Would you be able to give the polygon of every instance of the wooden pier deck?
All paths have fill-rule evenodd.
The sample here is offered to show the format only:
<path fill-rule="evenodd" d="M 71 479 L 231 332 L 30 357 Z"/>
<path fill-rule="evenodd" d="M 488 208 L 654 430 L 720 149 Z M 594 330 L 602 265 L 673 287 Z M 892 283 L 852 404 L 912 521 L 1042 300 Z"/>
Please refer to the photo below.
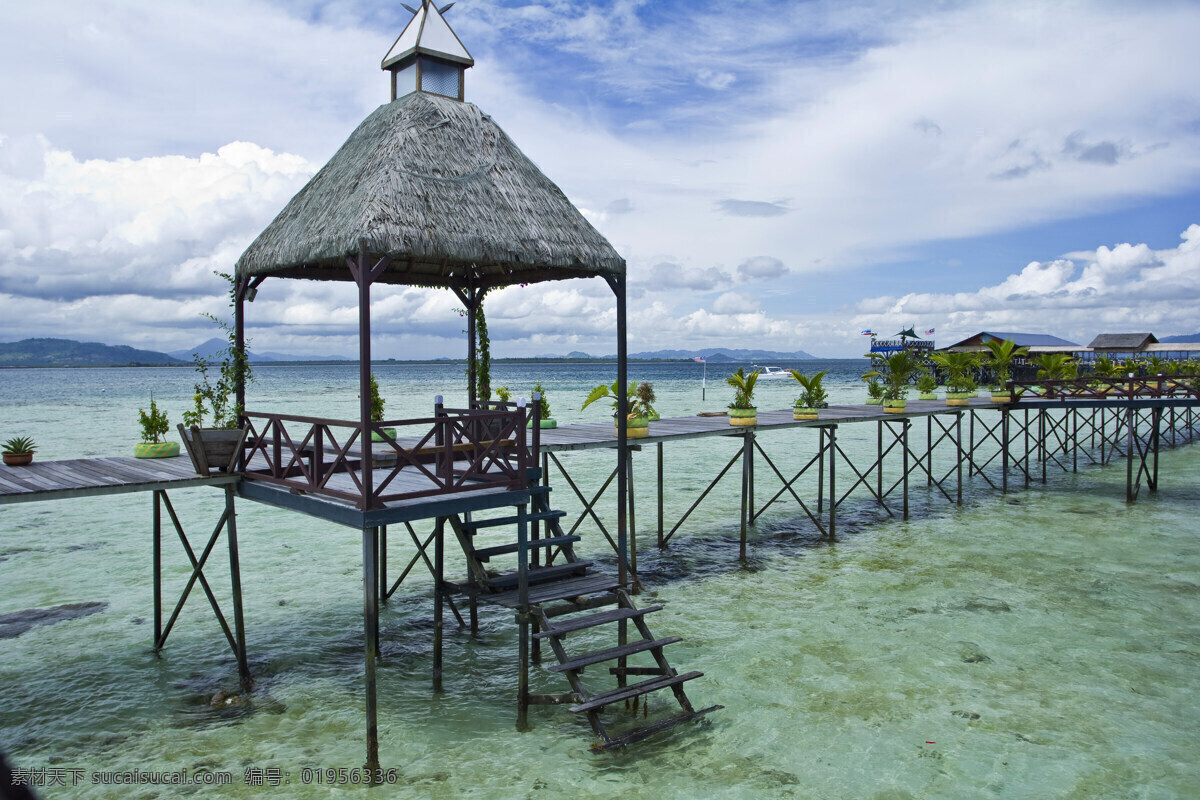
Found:
<path fill-rule="evenodd" d="M 7 467 L 0 464 L 0 504 L 28 502 L 202 486 L 221 486 L 236 483 L 240 478 L 236 475 L 216 475 L 208 477 L 199 476 L 186 456 L 161 459 L 142 459 L 115 456 L 107 457 L 52 461 L 36 461 L 23 467 Z"/>
<path fill-rule="evenodd" d="M 819 420 L 795 421 L 791 409 L 759 410 L 757 426 L 733 427 L 726 416 L 696 416 L 664 418 L 650 423 L 650 436 L 630 441 L 633 446 L 714 436 L 742 436 L 748 431 L 760 432 L 794 428 L 821 427 L 837 424 L 866 423 L 927 417 L 931 415 L 960 412 L 969 409 L 980 410 L 995 409 L 1013 404 L 994 403 L 987 397 L 971 398 L 969 406 L 950 407 L 942 400 L 909 400 L 904 413 L 885 413 L 881 407 L 863 404 L 831 406 L 820 410 Z M 615 427 L 610 421 L 573 424 L 541 431 L 541 449 L 555 452 L 616 447 Z"/>

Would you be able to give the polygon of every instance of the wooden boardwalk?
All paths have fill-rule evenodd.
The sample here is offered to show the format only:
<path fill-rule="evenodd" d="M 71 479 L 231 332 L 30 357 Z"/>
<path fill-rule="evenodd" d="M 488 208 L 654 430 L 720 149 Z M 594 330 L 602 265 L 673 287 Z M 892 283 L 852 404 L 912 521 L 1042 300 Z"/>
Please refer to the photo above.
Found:
<path fill-rule="evenodd" d="M 631 445 L 642 445 L 660 442 L 717 436 L 738 436 L 750 431 L 772 431 L 790 428 L 819 427 L 852 423 L 891 421 L 924 417 L 937 414 L 961 412 L 968 409 L 983 410 L 1015 405 L 994 403 L 987 397 L 971 398 L 969 406 L 948 407 L 943 400 L 909 400 L 904 413 L 886 413 L 881 407 L 863 404 L 833 406 L 821 410 L 819 420 L 794 421 L 791 409 L 759 411 L 757 426 L 733 427 L 726 416 L 699 416 L 664 418 L 650 423 L 650 437 L 629 440 Z M 554 452 L 616 447 L 615 427 L 610 421 L 574 424 L 541 431 L 541 449 Z"/>
<path fill-rule="evenodd" d="M 238 482 L 237 475 L 198 476 L 187 456 L 161 459 L 139 459 L 131 457 L 108 457 L 55 461 L 37 461 L 23 467 L 8 467 L 0 465 L 0 504 L 40 501 L 199 486 L 219 486 Z"/>

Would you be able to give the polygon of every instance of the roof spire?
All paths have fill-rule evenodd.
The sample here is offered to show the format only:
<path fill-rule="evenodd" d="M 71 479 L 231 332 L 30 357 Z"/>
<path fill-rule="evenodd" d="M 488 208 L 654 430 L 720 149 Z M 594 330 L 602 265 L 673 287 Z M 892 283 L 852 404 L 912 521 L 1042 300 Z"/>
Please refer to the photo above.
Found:
<path fill-rule="evenodd" d="M 381 68 L 391 73 L 391 96 L 394 100 L 413 91 L 419 91 L 464 100 L 464 71 L 475 63 L 470 54 L 442 16 L 455 4 L 449 3 L 438 9 L 431 0 L 422 0 L 420 7 L 415 9 L 405 4 L 405 8 L 413 13 L 413 17 L 382 61 Z"/>

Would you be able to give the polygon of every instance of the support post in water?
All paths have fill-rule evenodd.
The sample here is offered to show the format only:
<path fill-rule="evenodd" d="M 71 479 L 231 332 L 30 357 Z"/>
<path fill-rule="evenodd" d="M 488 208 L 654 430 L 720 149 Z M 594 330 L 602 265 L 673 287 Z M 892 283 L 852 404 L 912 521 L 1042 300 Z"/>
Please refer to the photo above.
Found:
<path fill-rule="evenodd" d="M 375 536 L 373 528 L 362 528 L 364 614 L 364 635 L 366 734 L 367 750 L 365 768 L 371 775 L 377 774 L 380 768 L 378 748 L 377 695 L 376 679 L 378 598 L 376 590 Z"/>

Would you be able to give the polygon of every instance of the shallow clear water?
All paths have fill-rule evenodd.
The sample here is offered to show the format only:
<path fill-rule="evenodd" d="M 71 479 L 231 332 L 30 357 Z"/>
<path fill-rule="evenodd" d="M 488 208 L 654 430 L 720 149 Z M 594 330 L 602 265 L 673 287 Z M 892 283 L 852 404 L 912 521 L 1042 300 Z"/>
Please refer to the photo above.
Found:
<path fill-rule="evenodd" d="M 654 632 L 686 639 L 668 650 L 674 666 L 706 672 L 688 691 L 696 705 L 725 704 L 705 721 L 606 756 L 589 753 L 590 728 L 564 709 L 535 708 L 530 733 L 514 731 L 516 636 L 507 614 L 485 611 L 480 641 L 448 627 L 445 693 L 435 698 L 429 690 L 432 612 L 428 574 L 415 573 L 383 611 L 383 659 L 379 673 L 381 762 L 398 770 L 399 786 L 372 792 L 387 797 L 924 798 L 1189 798 L 1200 794 L 1194 739 L 1200 714 L 1193 690 L 1200 659 L 1200 552 L 1194 521 L 1200 513 L 1200 449 L 1185 448 L 1163 454 L 1161 491 L 1125 505 L 1123 464 L 1051 476 L 1049 483 L 1001 496 L 977 478 L 968 482 L 963 508 L 915 489 L 911 521 L 894 520 L 866 501 L 847 504 L 833 545 L 791 507 L 772 507 L 752 532 L 750 568 L 737 564 L 736 479 L 726 479 L 662 552 L 652 546 L 650 492 L 639 497 L 641 572 L 655 601 L 667 607 L 650 619 Z M 160 659 L 151 653 L 150 495 L 137 495 L 6 506 L 0 521 L 0 614 L 81 602 L 107 603 L 100 612 L 0 638 L 0 745 L 20 767 L 101 770 L 227 770 L 233 786 L 69 786 L 43 789 L 45 797 L 351 796 L 364 788 L 302 785 L 303 768 L 359 767 L 363 759 L 361 547 L 357 532 L 244 502 L 238 505 L 249 652 L 257 684 L 248 704 L 210 704 L 214 692 L 237 690 L 236 667 L 201 593 L 193 594 Z M 190 369 L 0 371 L 0 439 L 31 433 L 44 459 L 125 453 L 137 437 L 136 410 L 151 389 L 175 422 L 192 391 Z M 298 413 L 351 416 L 356 405 L 354 368 L 261 368 L 249 405 Z M 577 408 L 611 366 L 500 366 L 494 383 L 525 388 L 542 377 L 559 423 L 603 418 L 607 410 Z M 667 445 L 667 524 L 672 523 L 736 451 L 736 442 L 709 440 Z M 699 365 L 634 365 L 630 377 L 654 379 L 664 416 L 720 409 L 729 399 L 712 364 L 706 401 L 700 402 Z M 378 368 L 389 417 L 427 413 L 433 395 L 461 385 L 460 366 Z M 201 488 L 170 494 L 194 542 L 207 536 L 219 513 L 220 494 Z M 812 432 L 796 431 L 760 437 L 784 473 L 803 464 L 816 440 Z M 594 490 L 612 468 L 612 453 L 564 455 L 571 476 Z M 859 400 L 861 362 L 833 362 L 833 403 Z M 285 789 L 243 785 L 246 768 L 279 768 L 291 782 Z M 179 587 L 189 574 L 177 543 L 166 541 L 169 587 Z M 759 407 L 784 408 L 794 394 L 791 386 L 762 384 Z M 225 553 L 218 548 L 208 572 L 218 596 L 228 609 Z M 875 448 L 874 427 L 838 432 L 851 453 Z M 393 574 L 415 551 L 395 529 L 390 556 Z M 584 527 L 585 552 L 607 559 L 599 532 Z M 655 469 L 652 450 L 634 456 L 640 481 Z M 578 509 L 566 486 L 555 481 L 555 505 Z M 774 489 L 760 466 L 759 503 Z"/>

